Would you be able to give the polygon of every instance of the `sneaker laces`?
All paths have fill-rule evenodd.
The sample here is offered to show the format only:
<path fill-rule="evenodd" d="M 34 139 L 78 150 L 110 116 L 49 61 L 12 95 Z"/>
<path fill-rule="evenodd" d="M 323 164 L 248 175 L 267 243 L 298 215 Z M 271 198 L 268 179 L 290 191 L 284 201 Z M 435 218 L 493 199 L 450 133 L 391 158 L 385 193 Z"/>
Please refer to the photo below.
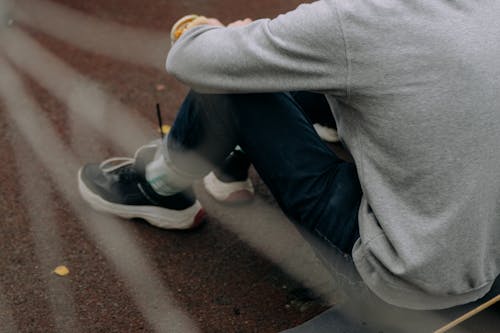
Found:
<path fill-rule="evenodd" d="M 141 147 L 137 150 L 133 158 L 127 157 L 113 157 L 106 160 L 100 163 L 99 167 L 102 171 L 106 173 L 110 173 L 115 171 L 126 166 L 133 165 L 136 159 L 138 151 L 143 148 L 150 146 L 157 146 L 158 144 L 156 140 L 155 140 Z M 164 137 L 163 126 L 160 107 L 159 103 L 157 103 L 156 106 L 157 115 L 159 128 L 161 136 L 162 141 Z"/>
<path fill-rule="evenodd" d="M 111 173 L 117 170 L 126 166 L 132 165 L 135 161 L 135 158 L 125 157 L 112 157 L 100 163 L 99 167 L 103 172 L 107 173 Z"/>
<path fill-rule="evenodd" d="M 154 147 L 158 146 L 159 142 L 155 140 L 140 147 L 135 153 L 134 157 L 113 157 L 105 160 L 100 163 L 99 167 L 102 171 L 106 173 L 110 173 L 127 166 L 133 165 L 135 162 L 139 151 L 144 148 L 150 147 Z"/>

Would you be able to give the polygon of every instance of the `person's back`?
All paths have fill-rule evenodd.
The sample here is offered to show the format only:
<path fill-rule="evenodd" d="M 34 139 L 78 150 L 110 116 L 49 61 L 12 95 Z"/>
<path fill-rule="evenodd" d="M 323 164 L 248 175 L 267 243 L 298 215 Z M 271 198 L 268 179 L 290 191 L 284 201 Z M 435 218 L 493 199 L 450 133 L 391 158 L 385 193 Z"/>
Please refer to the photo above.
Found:
<path fill-rule="evenodd" d="M 348 96 L 340 99 L 336 115 L 340 135 L 355 159 L 364 194 L 359 216 L 361 238 L 353 252 L 355 263 L 366 283 L 385 300 L 395 304 L 416 308 L 440 308 L 475 300 L 486 292 L 499 273 L 500 249 L 497 241 L 500 234 L 500 52 L 500 3 L 493 1 L 385 1 L 353 0 L 338 3 L 340 20 L 344 34 L 348 64 Z"/>
<path fill-rule="evenodd" d="M 419 309 L 444 308 L 478 299 L 486 293 L 500 272 L 500 246 L 496 240 L 500 232 L 500 130 L 500 3 L 494 1 L 408 0 L 324 0 L 301 6 L 296 10 L 273 20 L 260 20 L 240 29 L 198 27 L 189 31 L 169 53 L 166 69 L 196 90 L 212 92 L 262 92 L 308 90 L 325 92 L 333 107 L 340 137 L 354 157 L 364 197 L 359 212 L 360 238 L 352 251 L 355 264 L 365 283 L 385 301 L 401 306 Z"/>

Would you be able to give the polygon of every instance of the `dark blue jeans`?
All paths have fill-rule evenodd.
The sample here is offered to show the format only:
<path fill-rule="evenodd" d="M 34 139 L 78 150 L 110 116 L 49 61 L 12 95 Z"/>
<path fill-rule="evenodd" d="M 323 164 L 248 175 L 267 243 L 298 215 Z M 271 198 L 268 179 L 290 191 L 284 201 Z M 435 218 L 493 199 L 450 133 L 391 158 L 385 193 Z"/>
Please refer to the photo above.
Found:
<path fill-rule="evenodd" d="M 170 158 L 177 167 L 190 174 L 200 177 L 222 163 L 231 151 L 238 145 L 245 151 L 260 176 L 269 188 L 283 211 L 289 218 L 345 253 L 350 253 L 355 242 L 359 236 L 357 217 L 361 196 L 361 189 L 354 164 L 340 160 L 318 136 L 301 106 L 290 93 L 209 95 L 190 92 L 181 107 L 167 140 L 167 148 Z M 304 103 L 311 106 L 316 103 Z"/>

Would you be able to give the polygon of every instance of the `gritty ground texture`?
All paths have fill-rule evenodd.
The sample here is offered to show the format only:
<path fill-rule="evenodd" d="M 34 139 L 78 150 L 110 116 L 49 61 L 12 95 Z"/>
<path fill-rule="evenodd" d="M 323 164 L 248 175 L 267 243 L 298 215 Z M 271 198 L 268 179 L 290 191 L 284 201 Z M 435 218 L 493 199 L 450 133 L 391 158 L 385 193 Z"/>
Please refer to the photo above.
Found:
<path fill-rule="evenodd" d="M 151 0 L 145 1 L 123 0 L 0 0 L 0 223 L 0 333 L 33 332 L 173 332 L 177 333 L 206 332 L 278 332 L 305 322 L 345 297 L 338 282 L 323 267 L 297 231 L 282 214 L 267 189 L 253 169 L 250 175 L 258 193 L 254 201 L 244 206 L 224 206 L 214 201 L 198 182 L 195 189 L 208 214 L 207 222 L 197 230 L 182 232 L 160 230 L 142 221 L 128 221 L 93 212 L 80 197 L 77 188 L 77 171 L 83 163 L 100 161 L 111 156 L 131 156 L 138 146 L 159 137 L 154 106 L 160 103 L 165 124 L 171 124 L 187 89 L 162 69 L 170 43 L 168 38 L 171 25 L 180 17 L 192 13 L 216 17 L 225 24 L 238 19 L 272 17 L 297 7 L 299 0 L 220 1 L 210 0 Z M 460 331 L 494 333 L 496 328 L 477 329 L 499 315 L 498 305 L 462 325 Z M 59 276 L 52 271 L 62 264 L 69 269 L 69 275 Z M 337 145 L 333 148 L 341 157 L 348 158 Z M 398 318 L 385 318 L 389 322 Z"/>
<path fill-rule="evenodd" d="M 125 221 L 93 213 L 78 196 L 76 178 L 78 167 L 85 162 L 96 162 L 113 155 L 130 155 L 138 143 L 157 138 L 155 104 L 160 102 L 165 123 L 171 123 L 187 89 L 161 70 L 169 43 L 168 35 L 171 25 L 177 18 L 192 12 L 220 18 L 225 23 L 245 17 L 271 17 L 295 7 L 300 1 L 225 1 L 117 0 L 97 1 L 59 0 L 55 2 L 37 1 L 15 1 L 13 6 L 3 5 L 0 26 L 0 76 L 4 78 L 0 100 L 0 268 L 0 332 L 277 332 L 301 323 L 323 311 L 326 304 L 302 282 L 316 279 L 309 274 L 326 277 L 312 256 L 301 258 L 296 254 L 309 251 L 297 235 L 279 237 L 282 230 L 273 224 L 290 228 L 254 171 L 252 177 L 257 186 L 258 198 L 248 206 L 224 208 L 208 197 L 200 185 L 196 189 L 209 214 L 207 224 L 192 232 L 172 232 L 156 229 L 141 221 Z M 162 45 L 137 53 L 141 40 L 127 45 L 127 36 L 115 34 L 117 26 L 165 37 Z M 271 240 L 252 230 L 272 224 Z M 99 43 L 78 42 L 79 36 L 88 41 L 85 30 L 99 29 L 91 34 Z M 67 276 L 58 276 L 52 272 L 60 264 L 70 269 Z M 308 272 L 295 272 L 297 266 L 303 266 L 305 262 L 314 267 Z M 142 53 L 151 55 L 146 64 L 135 61 Z M 130 115 L 130 123 L 122 124 L 119 119 Z"/>

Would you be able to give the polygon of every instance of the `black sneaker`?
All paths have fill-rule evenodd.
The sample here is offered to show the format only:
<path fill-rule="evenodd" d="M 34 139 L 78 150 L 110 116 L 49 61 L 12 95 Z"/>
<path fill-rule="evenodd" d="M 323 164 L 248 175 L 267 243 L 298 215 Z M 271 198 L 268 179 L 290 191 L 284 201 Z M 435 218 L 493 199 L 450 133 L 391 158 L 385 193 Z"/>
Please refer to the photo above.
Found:
<path fill-rule="evenodd" d="M 99 164 L 88 164 L 80 169 L 78 175 L 79 189 L 83 199 L 89 203 L 96 210 L 109 213 L 124 218 L 140 218 L 157 227 L 167 229 L 188 229 L 196 227 L 201 224 L 205 217 L 205 213 L 200 204 L 196 199 L 191 189 L 171 196 L 163 196 L 156 193 L 145 179 L 145 167 L 153 159 L 159 143 L 152 143 L 139 148 L 136 152 L 134 158 L 113 158 L 106 160 Z"/>
<path fill-rule="evenodd" d="M 251 163 L 246 153 L 239 149 L 234 149 L 231 153 L 225 160 L 222 164 L 218 169 L 214 170 L 214 174 L 223 182 L 228 183 L 234 182 L 245 181 L 248 177 L 248 173 Z"/>

